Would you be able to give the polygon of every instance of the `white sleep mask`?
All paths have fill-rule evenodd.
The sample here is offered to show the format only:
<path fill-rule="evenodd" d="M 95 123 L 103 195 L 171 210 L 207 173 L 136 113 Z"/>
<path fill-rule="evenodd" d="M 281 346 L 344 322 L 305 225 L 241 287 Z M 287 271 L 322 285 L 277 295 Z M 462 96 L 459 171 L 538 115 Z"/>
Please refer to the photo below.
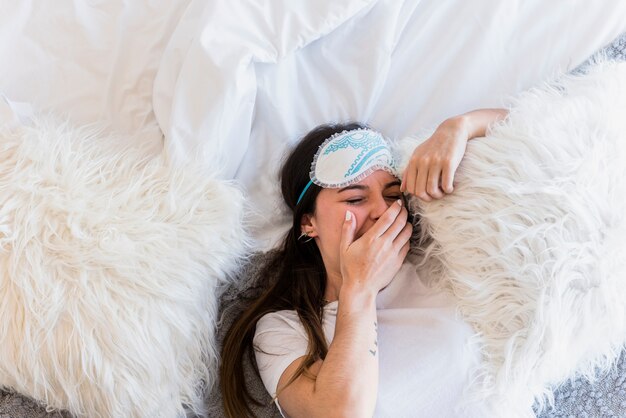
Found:
<path fill-rule="evenodd" d="M 301 193 L 298 199 L 297 205 L 301 200 L 312 183 L 324 188 L 341 188 L 358 182 L 377 170 L 385 170 L 398 178 L 398 173 L 388 143 L 380 133 L 369 129 L 356 129 L 336 134 L 325 140 L 318 150 L 311 165 L 310 180 Z"/>

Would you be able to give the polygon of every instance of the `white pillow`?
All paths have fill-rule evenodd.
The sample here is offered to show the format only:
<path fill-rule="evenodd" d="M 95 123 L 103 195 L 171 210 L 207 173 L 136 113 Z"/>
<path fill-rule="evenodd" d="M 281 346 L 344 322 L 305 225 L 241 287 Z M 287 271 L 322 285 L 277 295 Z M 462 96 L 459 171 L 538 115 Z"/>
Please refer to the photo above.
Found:
<path fill-rule="evenodd" d="M 23 0 L 0 5 L 0 91 L 12 100 L 32 103 L 36 109 L 66 114 L 77 124 L 104 122 L 113 130 L 124 132 L 142 132 L 141 140 L 148 142 L 157 150 L 162 146 L 162 133 L 156 121 L 152 107 L 153 83 L 165 49 L 182 16 L 191 0 L 153 0 L 77 2 L 73 1 L 43 2 L 35 0 Z"/>
<path fill-rule="evenodd" d="M 243 200 L 242 192 L 222 181 L 197 175 L 192 169 L 171 169 L 163 157 L 149 158 L 144 151 L 124 144 L 129 138 L 102 135 L 94 128 L 75 129 L 52 120 L 36 119 L 32 127 L 0 128 L 0 342 L 0 387 L 9 388 L 44 402 L 48 407 L 68 409 L 74 415 L 84 417 L 184 417 L 183 404 L 202 414 L 204 390 L 215 381 L 217 354 L 213 336 L 217 313 L 217 285 L 229 280 L 244 249 Z"/>
<path fill-rule="evenodd" d="M 606 62 L 593 67 L 585 76 L 562 76 L 558 81 L 527 92 L 517 99 L 507 120 L 494 127 L 485 138 L 472 139 L 456 175 L 454 192 L 443 199 L 427 203 L 413 202 L 422 217 L 424 234 L 433 239 L 425 250 L 430 256 L 424 268 L 452 290 L 458 299 L 461 312 L 481 335 L 484 359 L 471 390 L 475 399 L 490 403 L 496 416 L 534 416 L 531 408 L 535 396 L 543 404 L 545 394 L 551 402 L 550 385 L 579 373 L 592 377 L 596 366 L 606 371 L 617 358 L 626 340 L 626 64 Z M 404 144 L 404 165 L 417 141 L 408 139 Z"/>

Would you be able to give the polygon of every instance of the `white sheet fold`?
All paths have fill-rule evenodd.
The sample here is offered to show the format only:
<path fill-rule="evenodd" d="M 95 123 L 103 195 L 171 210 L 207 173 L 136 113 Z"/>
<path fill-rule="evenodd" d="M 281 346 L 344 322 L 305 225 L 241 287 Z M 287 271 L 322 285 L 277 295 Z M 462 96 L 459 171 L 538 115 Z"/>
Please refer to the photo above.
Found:
<path fill-rule="evenodd" d="M 192 16 L 185 16 L 199 30 L 194 39 L 180 39 L 180 44 L 170 44 L 169 50 L 185 50 L 185 44 L 190 44 L 184 60 L 165 60 L 160 71 L 167 75 L 158 76 L 155 91 L 155 111 L 167 138 L 167 149 L 174 161 L 184 165 L 191 160 L 200 160 L 207 167 L 223 169 L 223 177 L 233 178 L 247 149 L 254 115 L 257 89 L 255 63 L 275 63 L 332 31 L 374 1 L 354 0 L 341 2 L 293 0 L 266 2 L 257 1 L 233 2 L 223 0 L 207 3 L 199 22 Z M 197 2 L 189 7 L 196 13 L 201 9 Z"/>
<path fill-rule="evenodd" d="M 406 1 L 390 0 L 333 2 L 329 0 L 303 1 L 235 2 L 214 1 L 204 7 L 193 1 L 168 46 L 155 83 L 155 114 L 165 134 L 167 151 L 178 164 L 199 161 L 209 169 L 220 168 L 223 178 L 236 178 L 248 189 L 251 205 L 256 211 L 250 215 L 259 249 L 271 247 L 281 235 L 285 224 L 274 217 L 282 211 L 275 173 L 285 149 L 317 124 L 358 119 L 394 139 L 437 124 L 447 117 L 480 107 L 506 106 L 512 96 L 558 73 L 571 70 L 626 29 L 626 2 L 608 1 L 590 3 L 582 0 L 545 3 L 538 0 L 520 2 L 436 0 Z"/>

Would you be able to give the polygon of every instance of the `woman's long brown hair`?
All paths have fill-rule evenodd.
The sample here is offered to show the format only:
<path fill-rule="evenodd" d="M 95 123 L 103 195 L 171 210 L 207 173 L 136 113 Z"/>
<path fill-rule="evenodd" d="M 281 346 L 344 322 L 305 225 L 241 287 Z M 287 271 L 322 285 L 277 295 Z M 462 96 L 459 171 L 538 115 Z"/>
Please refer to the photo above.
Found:
<path fill-rule="evenodd" d="M 290 384 L 301 375 L 312 377 L 307 371 L 316 360 L 325 358 L 328 348 L 322 326 L 323 303 L 326 286 L 326 273 L 321 255 L 314 240 L 306 242 L 297 240 L 301 233 L 301 222 L 303 215 L 315 213 L 315 202 L 321 188 L 315 184 L 311 185 L 298 205 L 297 201 L 300 194 L 310 180 L 310 167 L 315 154 L 324 140 L 339 132 L 366 127 L 357 123 L 324 125 L 316 128 L 307 134 L 290 153 L 281 170 L 281 190 L 284 201 L 293 212 L 293 223 L 280 248 L 262 270 L 263 277 L 276 277 L 268 289 L 243 312 L 226 334 L 221 355 L 220 381 L 225 413 L 230 418 L 256 417 L 250 404 L 262 405 L 251 394 L 244 377 L 244 356 L 248 355 L 252 365 L 256 365 L 253 342 L 257 321 L 266 314 L 282 310 L 295 310 L 300 318 L 308 337 L 308 346 L 305 360 L 287 384 Z"/>

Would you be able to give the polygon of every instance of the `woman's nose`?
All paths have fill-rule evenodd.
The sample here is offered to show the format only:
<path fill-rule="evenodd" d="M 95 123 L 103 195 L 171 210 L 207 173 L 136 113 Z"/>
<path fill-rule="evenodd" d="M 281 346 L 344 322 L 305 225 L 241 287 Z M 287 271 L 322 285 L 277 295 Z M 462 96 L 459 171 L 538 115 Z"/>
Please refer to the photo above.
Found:
<path fill-rule="evenodd" d="M 374 220 L 378 220 L 393 202 L 393 200 L 389 199 L 385 199 L 382 195 L 381 197 L 373 200 L 372 203 L 371 213 L 370 215 Z"/>

